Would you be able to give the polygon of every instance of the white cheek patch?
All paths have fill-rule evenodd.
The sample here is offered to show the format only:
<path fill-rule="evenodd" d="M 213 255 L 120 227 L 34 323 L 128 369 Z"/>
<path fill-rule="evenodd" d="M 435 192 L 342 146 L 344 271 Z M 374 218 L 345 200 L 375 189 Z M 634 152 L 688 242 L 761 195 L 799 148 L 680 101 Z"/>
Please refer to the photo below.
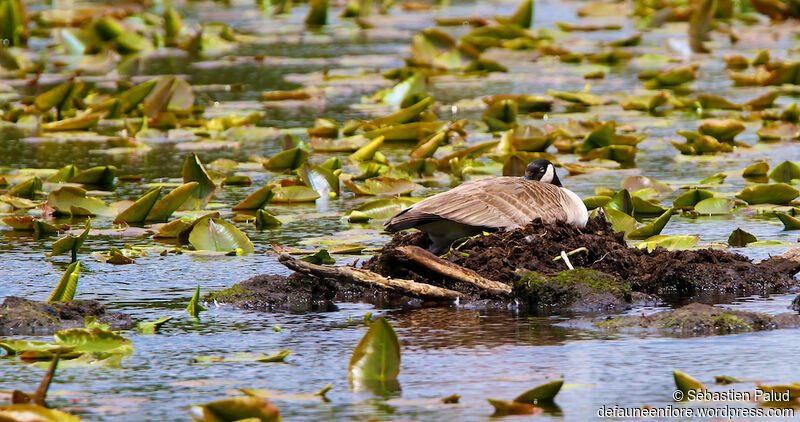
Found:
<path fill-rule="evenodd" d="M 552 182 L 554 178 L 554 167 L 552 164 L 548 164 L 545 173 L 540 180 L 542 182 L 548 183 L 552 183 Z"/>

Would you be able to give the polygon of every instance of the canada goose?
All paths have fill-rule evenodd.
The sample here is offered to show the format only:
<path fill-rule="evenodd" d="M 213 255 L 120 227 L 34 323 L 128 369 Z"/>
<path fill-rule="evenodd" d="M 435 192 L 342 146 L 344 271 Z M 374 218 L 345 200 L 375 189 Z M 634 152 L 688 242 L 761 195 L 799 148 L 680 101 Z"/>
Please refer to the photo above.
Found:
<path fill-rule="evenodd" d="M 432 242 L 430 250 L 436 253 L 444 251 L 455 240 L 489 230 L 501 229 L 512 230 L 526 225 L 536 218 L 540 218 L 545 222 L 564 221 L 582 227 L 588 222 L 588 212 L 582 200 L 576 194 L 562 186 L 552 163 L 547 160 L 540 159 L 531 162 L 526 168 L 524 177 L 491 177 L 465 183 L 453 189 L 427 198 L 400 212 L 385 223 L 386 230 L 390 232 L 416 228 L 426 233 Z"/>

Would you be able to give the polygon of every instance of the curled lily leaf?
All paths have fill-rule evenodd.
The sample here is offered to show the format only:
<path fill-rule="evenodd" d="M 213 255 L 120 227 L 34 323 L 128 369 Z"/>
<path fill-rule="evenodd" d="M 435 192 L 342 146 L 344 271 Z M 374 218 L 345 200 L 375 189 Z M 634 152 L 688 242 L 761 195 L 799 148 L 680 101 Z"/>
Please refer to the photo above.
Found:
<path fill-rule="evenodd" d="M 200 312 L 207 310 L 199 303 L 200 295 L 200 288 L 198 284 L 190 301 L 186 309 L 187 313 L 196 319 L 198 317 Z"/>
<path fill-rule="evenodd" d="M 735 247 L 741 247 L 745 246 L 750 243 L 756 242 L 757 238 L 753 235 L 745 231 L 740 228 L 738 228 L 732 232 L 727 241 L 728 244 Z"/>
<path fill-rule="evenodd" d="M 77 259 L 68 266 L 64 274 L 57 285 L 51 293 L 46 302 L 52 302 L 69 301 L 73 300 L 76 291 L 81 261 Z"/>

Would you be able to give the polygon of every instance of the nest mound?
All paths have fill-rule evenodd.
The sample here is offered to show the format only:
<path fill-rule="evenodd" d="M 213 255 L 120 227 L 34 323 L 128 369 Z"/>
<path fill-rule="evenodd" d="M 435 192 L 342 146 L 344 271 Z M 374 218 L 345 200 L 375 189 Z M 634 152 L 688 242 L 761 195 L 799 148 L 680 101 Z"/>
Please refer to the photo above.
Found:
<path fill-rule="evenodd" d="M 467 240 L 443 258 L 462 267 L 470 269 L 486 278 L 510 285 L 514 284 L 516 270 L 523 269 L 545 274 L 555 274 L 567 268 L 562 260 L 552 260 L 563 252 L 586 248 L 568 257 L 574 266 L 592 269 L 615 276 L 618 280 L 628 283 L 633 291 L 659 295 L 689 296 L 706 293 L 727 293 L 739 295 L 764 294 L 786 291 L 798 283 L 792 273 L 787 272 L 786 266 L 772 259 L 756 263 L 741 255 L 718 249 L 677 250 L 672 252 L 660 247 L 651 252 L 628 246 L 621 233 L 614 232 L 608 222 L 601 218 L 593 218 L 582 228 L 561 222 L 547 224 L 537 220 L 522 228 L 511 231 L 500 231 Z M 430 244 L 425 233 L 398 233 L 380 252 L 366 263 L 364 268 L 386 276 L 413 279 L 420 282 L 432 282 L 393 261 L 391 251 L 402 246 L 417 246 L 425 248 Z"/>

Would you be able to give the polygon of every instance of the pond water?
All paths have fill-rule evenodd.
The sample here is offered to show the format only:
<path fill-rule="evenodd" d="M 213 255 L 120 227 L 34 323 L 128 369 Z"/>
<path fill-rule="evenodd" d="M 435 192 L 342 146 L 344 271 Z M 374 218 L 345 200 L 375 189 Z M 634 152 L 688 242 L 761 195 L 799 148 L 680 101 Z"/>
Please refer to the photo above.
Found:
<path fill-rule="evenodd" d="M 285 420 L 488 420 L 492 410 L 485 398 L 509 399 L 548 379 L 564 377 L 566 384 L 555 402 L 539 419 L 577 421 L 594 418 L 600 406 L 661 407 L 672 404 L 672 369 L 680 369 L 709 384 L 717 374 L 772 383 L 800 381 L 795 358 L 800 331 L 790 330 L 699 338 L 674 338 L 655 335 L 611 335 L 564 324 L 565 317 L 532 317 L 507 311 L 446 307 L 423 309 L 378 309 L 362 304 L 341 303 L 335 312 L 298 314 L 250 312 L 212 305 L 195 320 L 183 311 L 197 284 L 205 294 L 259 274 L 288 274 L 269 252 L 272 245 L 311 247 L 323 244 L 314 237 L 341 236 L 372 248 L 389 239 L 379 233 L 380 223 L 352 226 L 340 216 L 369 199 L 348 194 L 337 200 L 319 200 L 316 204 L 269 207 L 276 214 L 295 218 L 277 229 L 259 231 L 251 226 L 241 226 L 256 246 L 253 256 L 152 255 L 138 259 L 135 265 L 115 266 L 84 256 L 77 297 L 98 299 L 110 309 L 128 312 L 141 321 L 175 315 L 155 336 L 125 332 L 137 350 L 117 368 L 66 368 L 57 372 L 49 398 L 50 403 L 89 420 L 187 420 L 186 406 L 217 399 L 238 388 L 270 388 L 289 394 L 314 392 L 331 382 L 330 402 L 275 398 Z M 339 120 L 380 115 L 349 106 L 389 83 L 373 73 L 401 66 L 414 32 L 433 25 L 432 16 L 510 15 L 517 2 L 454 2 L 435 12 L 405 12 L 396 7 L 388 17 L 374 17 L 375 29 L 364 31 L 334 16 L 331 26 L 308 33 L 302 27 L 306 6 L 297 6 L 286 20 L 268 20 L 249 2 L 236 2 L 230 7 L 196 1 L 181 7 L 188 21 L 222 21 L 259 39 L 218 56 L 193 62 L 180 53 L 149 56 L 129 72 L 136 75 L 183 74 L 192 85 L 244 83 L 242 92 L 209 91 L 209 115 L 224 115 L 234 111 L 266 110 L 260 125 L 286 129 L 310 126 L 318 116 Z M 639 173 L 680 187 L 718 173 L 740 170 L 757 158 L 771 163 L 800 159 L 797 143 L 756 144 L 755 123 L 737 138 L 755 147 L 709 160 L 682 159 L 665 139 L 678 139 L 675 130 L 697 128 L 697 114 L 674 113 L 662 119 L 622 110 L 615 104 L 592 108 L 588 113 L 561 113 L 548 116 L 549 123 L 595 116 L 627 123 L 648 134 L 639 151 L 634 169 L 574 176 L 561 175 L 565 185 L 583 197 L 594 195 L 595 185 L 617 189 L 622 178 Z M 592 66 L 569 66 L 547 58 L 533 62 L 529 53 L 490 50 L 487 55 L 508 66 L 509 74 L 434 78 L 428 91 L 437 99 L 441 118 L 479 118 L 481 110 L 467 101 L 489 94 L 514 93 L 544 94 L 548 89 L 579 90 L 588 83 L 581 77 Z M 179 179 L 186 150 L 174 142 L 159 142 L 140 155 L 111 155 L 93 152 L 106 146 L 92 142 L 34 142 L 8 130 L 0 144 L 0 168 L 56 168 L 73 163 L 81 169 L 113 163 L 122 175 L 139 174 L 145 182 Z M 386 318 L 395 326 L 402 345 L 401 391 L 385 396 L 349 389 L 346 367 L 353 349 L 367 328 L 356 322 L 369 312 Z M 0 236 L 0 298 L 15 295 L 43 301 L 68 264 L 66 257 L 44 258 L 53 241 L 1 228 Z M 797 243 L 798 232 L 786 232 L 776 218 L 749 211 L 718 217 L 672 217 L 663 234 L 699 234 L 704 242 L 724 242 L 737 225 L 761 239 Z M 265 107 L 259 100 L 261 91 L 295 88 L 318 80 L 325 69 L 346 74 L 364 72 L 363 81 L 327 85 L 333 93 L 320 103 Z M 794 45 L 784 24 L 744 30 L 736 51 L 720 40 L 713 56 L 765 48 L 780 58 Z M 592 82 L 592 92 L 620 98 L 642 90 L 638 72 L 664 65 L 637 59 L 628 65 L 606 68 L 606 79 Z M 693 86 L 696 91 L 721 94 L 735 102 L 744 102 L 768 91 L 764 88 L 732 88 L 720 60 L 700 60 L 700 78 Z M 14 359 L 1 359 L 0 388 L 33 390 L 44 372 Z M 191 364 L 191 357 L 243 352 L 272 352 L 291 349 L 287 364 L 232 363 Z M 221 157 L 246 162 L 251 155 L 268 156 L 280 151 L 279 141 L 275 140 L 197 152 L 205 164 Z M 554 28 L 554 21 L 576 22 L 575 10 L 584 3 L 560 1 L 537 1 L 534 27 Z M 671 39 L 685 39 L 685 26 L 671 24 L 647 34 L 635 54 L 662 53 Z M 577 50 L 590 48 L 595 40 L 616 40 L 635 33 L 629 20 L 609 19 L 624 24 L 623 31 L 566 34 L 562 42 Z M 729 299 L 739 308 L 776 314 L 786 312 L 793 294 Z M 261 170 L 249 173 L 254 187 L 225 187 L 217 191 L 212 202 L 233 205 L 275 176 Z M 154 244 L 148 236 L 92 235 L 81 254 L 129 244 Z M 136 198 L 148 188 L 143 183 L 119 182 L 107 201 Z M 757 260 L 783 251 L 787 246 L 741 248 L 737 251 Z M 423 196 L 449 188 L 447 178 L 438 178 L 413 194 Z M 717 191 L 734 193 L 748 184 L 733 173 Z M 387 146 L 384 154 L 394 162 L 407 154 L 409 145 Z M 437 399 L 456 393 L 462 397 L 459 405 L 442 405 Z M 92 221 L 95 228 L 110 229 L 110 218 Z M 489 140 L 492 135 L 470 134 L 469 143 Z M 263 64 L 244 58 L 255 54 L 267 56 Z M 541 126 L 543 121 L 521 116 L 520 121 Z M 314 154 L 311 161 L 321 162 L 332 155 Z M 84 225 L 82 219 L 63 219 L 76 227 Z M 735 389 L 752 390 L 752 383 L 735 385 Z M 796 99 L 780 96 L 782 106 Z M 340 263 L 365 257 L 347 256 Z M 663 199 L 668 205 L 679 192 Z M 464 27 L 450 32 L 464 34 Z M 634 314 L 654 309 L 635 309 Z"/>

